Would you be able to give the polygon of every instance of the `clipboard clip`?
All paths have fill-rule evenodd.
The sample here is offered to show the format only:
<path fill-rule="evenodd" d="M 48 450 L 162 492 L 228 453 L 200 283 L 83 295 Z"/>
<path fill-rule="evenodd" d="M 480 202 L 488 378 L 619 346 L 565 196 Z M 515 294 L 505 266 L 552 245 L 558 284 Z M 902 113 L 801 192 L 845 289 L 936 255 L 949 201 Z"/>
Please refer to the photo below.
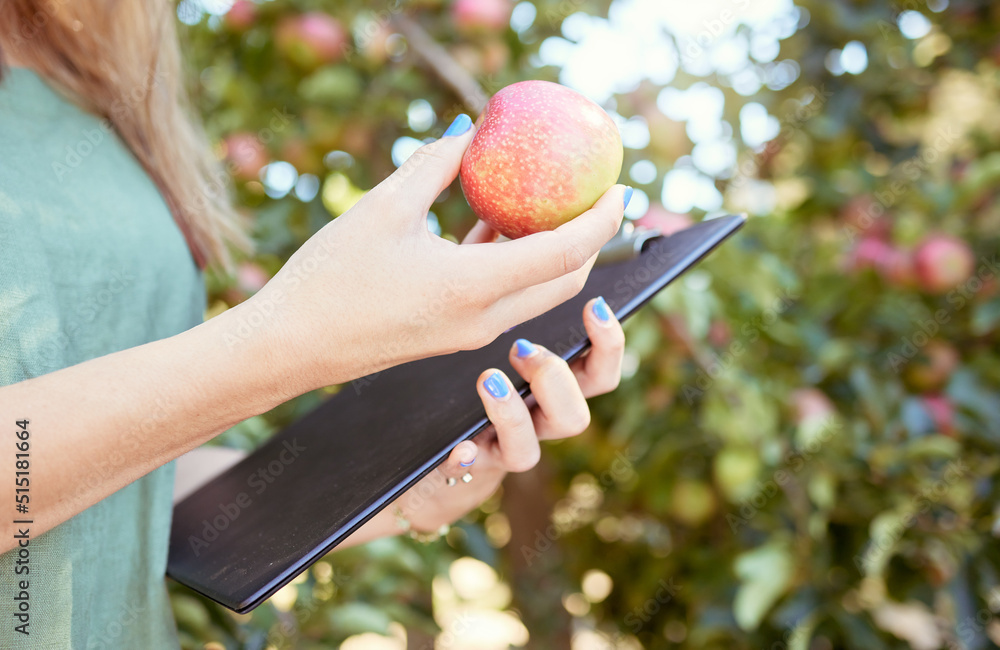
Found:
<path fill-rule="evenodd" d="M 637 227 L 631 222 L 625 221 L 616 235 L 603 246 L 598 254 L 596 265 L 606 265 L 630 260 L 639 257 L 645 245 L 650 241 L 661 236 L 660 230 Z"/>

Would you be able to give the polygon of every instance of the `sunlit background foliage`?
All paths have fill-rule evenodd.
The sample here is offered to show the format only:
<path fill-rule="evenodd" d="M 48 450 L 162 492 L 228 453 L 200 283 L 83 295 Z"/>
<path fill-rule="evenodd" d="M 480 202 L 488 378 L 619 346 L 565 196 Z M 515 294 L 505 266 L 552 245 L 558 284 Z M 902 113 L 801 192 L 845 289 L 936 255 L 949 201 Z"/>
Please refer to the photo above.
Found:
<path fill-rule="evenodd" d="M 1000 156 L 1000 4 L 986 0 L 698 0 L 377 0 L 182 1 L 178 6 L 195 103 L 234 181 L 235 195 L 251 222 L 259 249 L 232 278 L 211 274 L 209 317 L 251 296 L 310 234 L 346 209 L 461 112 L 475 113 L 489 94 L 520 79 L 559 80 L 602 104 L 620 125 L 627 153 L 622 179 L 637 189 L 626 216 L 640 226 L 671 230 L 728 211 L 752 215 L 744 231 L 629 322 L 625 377 L 617 393 L 593 401 L 594 423 L 584 436 L 547 447 L 543 464 L 532 473 L 510 477 L 502 491 L 435 545 L 394 538 L 328 556 L 250 615 L 237 616 L 174 584 L 170 588 L 185 648 L 499 649 L 770 648 L 780 649 L 983 648 L 1000 646 L 1000 510 L 996 509 L 1000 410 L 998 251 Z M 248 449 L 329 395 L 331 389 L 307 395 L 224 435 L 221 442 Z M 461 237 L 474 220 L 457 184 L 434 205 L 427 227 L 448 237 Z"/>

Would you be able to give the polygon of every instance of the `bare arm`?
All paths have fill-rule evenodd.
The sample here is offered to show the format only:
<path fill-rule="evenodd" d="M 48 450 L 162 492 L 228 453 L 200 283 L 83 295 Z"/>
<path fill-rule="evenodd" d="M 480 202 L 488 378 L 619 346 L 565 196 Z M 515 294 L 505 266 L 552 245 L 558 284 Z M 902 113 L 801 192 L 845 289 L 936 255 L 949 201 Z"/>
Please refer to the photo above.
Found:
<path fill-rule="evenodd" d="M 0 420 L 9 432 L 9 471 L 12 479 L 15 421 L 29 420 L 30 466 L 30 501 L 28 511 L 33 537 L 57 525 L 156 468 L 204 442 L 246 418 L 265 411 L 293 395 L 299 388 L 282 377 L 261 347 L 250 342 L 236 353 L 222 344 L 222 331 L 233 319 L 225 314 L 193 329 L 173 337 L 113 354 L 0 389 Z M 0 550 L 13 548 L 12 519 L 5 516 Z M 0 496 L 7 504 L 14 504 L 14 480 L 5 481 L 7 495 Z"/>
<path fill-rule="evenodd" d="M 0 458 L 10 473 L 0 497 L 13 510 L 15 421 L 29 419 L 32 537 L 52 528 L 132 482 L 240 422 L 308 390 L 345 381 L 410 360 L 484 345 L 509 327 L 548 310 L 580 291 L 600 247 L 615 233 L 622 217 L 624 187 L 614 186 L 592 210 L 554 231 L 503 243 L 452 244 L 427 232 L 425 216 L 435 197 L 453 181 L 473 133 L 471 129 L 423 147 L 391 177 L 366 195 L 354 208 L 326 226 L 293 255 L 275 278 L 250 300 L 189 331 L 0 389 L 0 432 L 8 431 L 10 448 Z M 0 550 L 12 549 L 15 524 L 5 515 Z"/>

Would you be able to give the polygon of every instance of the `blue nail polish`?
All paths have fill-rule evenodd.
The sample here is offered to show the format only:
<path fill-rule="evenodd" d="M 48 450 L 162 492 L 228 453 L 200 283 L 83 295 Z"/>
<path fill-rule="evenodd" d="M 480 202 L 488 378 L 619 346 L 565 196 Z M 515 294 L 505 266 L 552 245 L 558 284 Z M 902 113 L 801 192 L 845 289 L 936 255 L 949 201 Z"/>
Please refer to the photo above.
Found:
<path fill-rule="evenodd" d="M 499 372 L 495 372 L 484 381 L 484 386 L 489 394 L 496 399 L 502 399 L 508 396 L 509 390 L 507 384 Z"/>
<path fill-rule="evenodd" d="M 605 322 L 609 321 L 612 315 L 609 307 L 603 297 L 599 297 L 592 307 L 594 313 L 600 321 Z"/>
<path fill-rule="evenodd" d="M 473 458 L 470 462 L 466 463 L 465 462 L 461 462 L 459 463 L 461 467 L 466 468 L 471 466 L 475 463 L 476 459 L 477 458 Z"/>
<path fill-rule="evenodd" d="M 624 195 L 624 208 L 627 208 L 631 200 L 634 193 L 634 189 L 630 186 L 626 188 Z"/>
<path fill-rule="evenodd" d="M 471 127 L 473 123 L 470 117 L 465 114 L 459 114 L 445 132 L 443 137 L 456 136 L 466 133 Z"/>
<path fill-rule="evenodd" d="M 516 346 L 517 350 L 516 353 L 519 358 L 525 358 L 535 353 L 537 349 L 531 342 L 525 339 L 518 339 L 516 342 Z"/>

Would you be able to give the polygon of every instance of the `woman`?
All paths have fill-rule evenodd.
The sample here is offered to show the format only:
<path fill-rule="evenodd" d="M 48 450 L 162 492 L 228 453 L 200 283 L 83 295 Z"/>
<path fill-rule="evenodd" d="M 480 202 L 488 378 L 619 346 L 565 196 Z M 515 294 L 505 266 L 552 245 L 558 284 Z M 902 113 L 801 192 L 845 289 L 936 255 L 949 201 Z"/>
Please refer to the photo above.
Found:
<path fill-rule="evenodd" d="M 461 115 L 440 140 L 427 145 L 350 210 L 314 235 L 261 291 L 239 306 L 201 324 L 205 298 L 201 270 L 208 263 L 227 263 L 227 246 L 245 244 L 245 236 L 218 186 L 219 170 L 182 104 L 178 48 L 170 3 L 6 0 L 0 7 L 0 43 L 4 64 L 0 93 L 0 147 L 0 242 L 5 255 L 0 287 L 0 430 L 4 432 L 4 515 L 0 647 L 173 647 L 177 643 L 163 583 L 174 467 L 171 462 L 239 422 L 312 389 L 350 380 L 406 361 L 484 345 L 510 327 L 547 310 L 579 291 L 599 248 L 619 228 L 628 188 L 616 185 L 587 213 L 556 231 L 498 244 L 491 229 L 479 223 L 460 246 L 428 234 L 424 218 L 433 199 L 452 182 L 475 130 L 469 118 Z M 512 366 L 530 383 L 539 407 L 530 412 L 502 372 L 484 368 L 477 387 L 497 436 L 459 445 L 438 472 L 425 479 L 436 487 L 473 469 L 475 480 L 444 489 L 416 490 L 430 499 L 401 499 L 396 513 L 386 509 L 350 539 L 353 544 L 409 529 L 427 533 L 462 516 L 493 492 L 506 472 L 529 470 L 539 460 L 539 440 L 579 434 L 590 422 L 585 397 L 610 391 L 618 384 L 624 337 L 603 299 L 589 302 L 582 318 L 594 345 L 590 355 L 572 367 L 539 346 L 523 341 L 510 351 Z"/>

